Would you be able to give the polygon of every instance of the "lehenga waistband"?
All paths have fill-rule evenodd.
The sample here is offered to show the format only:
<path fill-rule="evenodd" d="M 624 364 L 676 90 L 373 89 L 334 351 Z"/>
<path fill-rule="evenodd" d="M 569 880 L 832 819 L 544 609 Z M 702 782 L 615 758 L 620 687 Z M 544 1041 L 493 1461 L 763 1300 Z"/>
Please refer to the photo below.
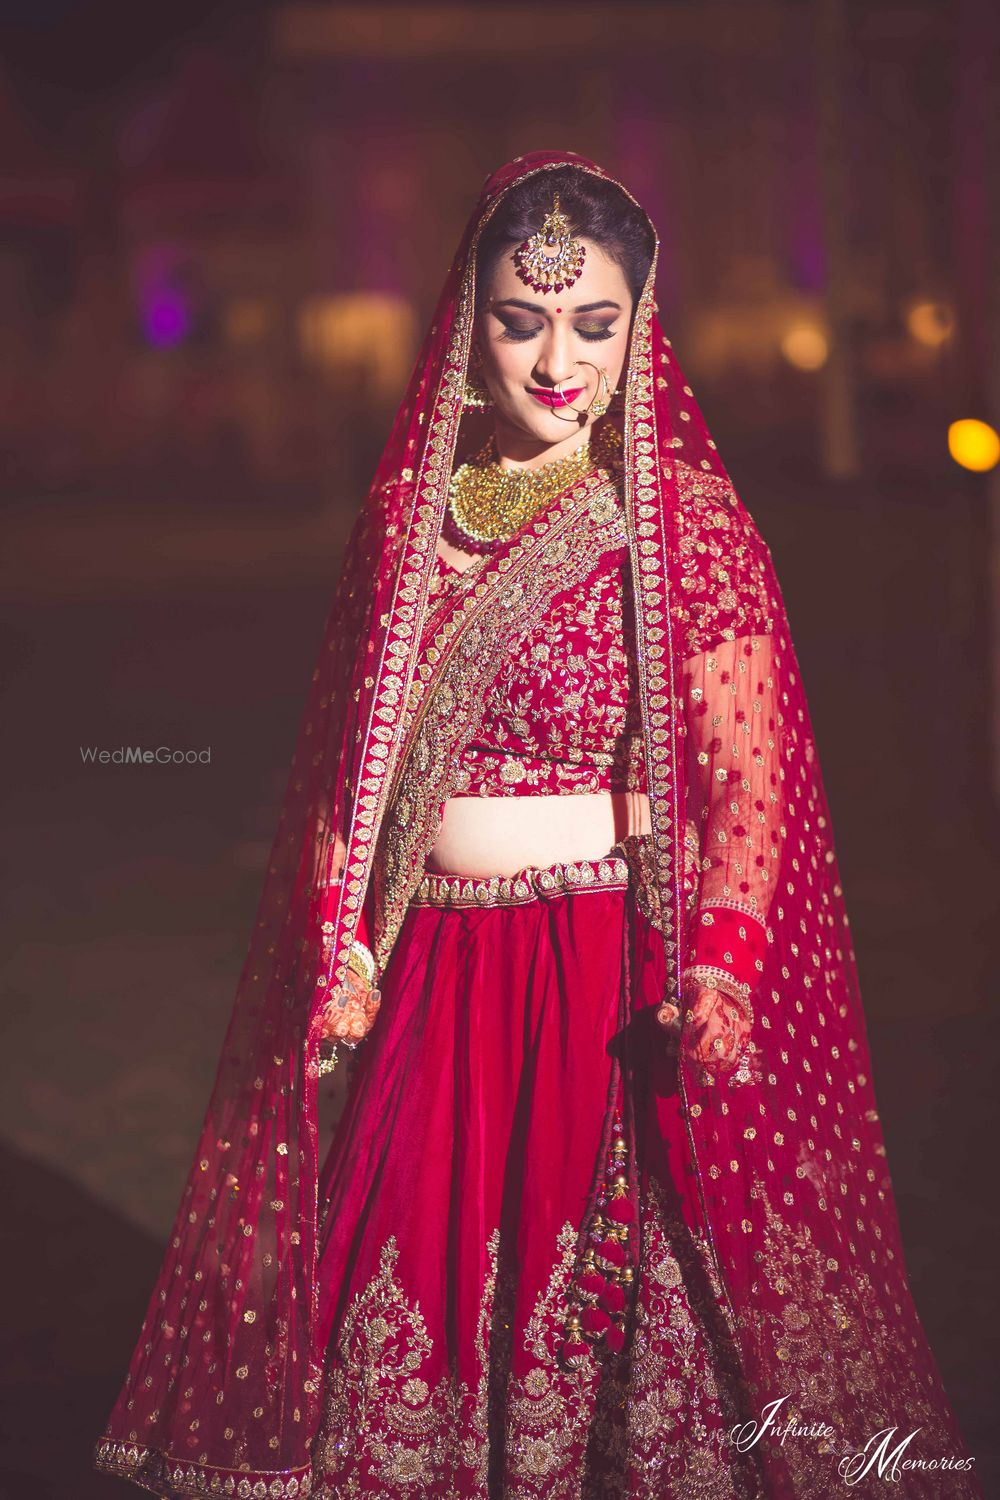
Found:
<path fill-rule="evenodd" d="M 628 889 L 630 882 L 630 866 L 626 851 L 626 844 L 644 843 L 649 835 L 633 835 L 617 844 L 604 857 L 552 863 L 544 867 L 526 866 L 515 875 L 478 877 L 426 870 L 410 904 L 449 907 L 483 907 L 525 904 L 542 896 L 546 897 L 581 891 Z"/>

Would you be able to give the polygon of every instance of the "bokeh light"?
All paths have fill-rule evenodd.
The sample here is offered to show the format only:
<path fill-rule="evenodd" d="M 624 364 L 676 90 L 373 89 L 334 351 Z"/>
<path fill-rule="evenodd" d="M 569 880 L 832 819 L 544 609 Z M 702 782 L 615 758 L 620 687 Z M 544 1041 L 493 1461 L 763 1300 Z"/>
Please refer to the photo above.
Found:
<path fill-rule="evenodd" d="M 1000 436 L 992 426 L 978 419 L 966 418 L 951 423 L 948 429 L 948 446 L 951 457 L 962 467 L 975 472 L 986 472 L 994 468 L 1000 460 Z"/>
<path fill-rule="evenodd" d="M 418 331 L 415 310 L 407 300 L 395 295 L 376 292 L 365 292 L 330 296 L 318 296 L 307 299 L 299 309 L 298 324 L 300 346 L 306 359 L 338 375 L 363 379 L 368 389 L 384 400 L 400 395 L 414 356 Z"/>
<path fill-rule="evenodd" d="M 954 313 L 948 303 L 924 300 L 911 305 L 906 314 L 906 321 L 909 332 L 915 340 L 928 347 L 939 347 L 951 338 L 955 329 Z"/>
<path fill-rule="evenodd" d="M 145 337 L 149 344 L 158 348 L 170 348 L 182 343 L 189 334 L 191 326 L 191 310 L 188 300 L 181 291 L 174 287 L 162 286 L 146 293 L 142 307 L 142 324 Z"/>
<path fill-rule="evenodd" d="M 785 359 L 796 368 L 809 371 L 819 369 L 826 363 L 829 353 L 829 346 L 827 337 L 823 330 L 814 324 L 802 323 L 789 328 L 783 335 L 780 342 L 781 351 Z"/>

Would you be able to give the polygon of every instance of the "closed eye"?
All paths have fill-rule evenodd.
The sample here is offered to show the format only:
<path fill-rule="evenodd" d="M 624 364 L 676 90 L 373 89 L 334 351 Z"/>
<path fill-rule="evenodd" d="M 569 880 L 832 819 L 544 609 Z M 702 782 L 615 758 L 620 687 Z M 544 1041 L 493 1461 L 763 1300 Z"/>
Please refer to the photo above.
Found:
<path fill-rule="evenodd" d="M 516 342 L 530 341 L 543 331 L 543 325 L 524 328 L 514 324 L 505 324 L 505 330 L 499 337 L 501 341 Z M 577 325 L 574 331 L 585 341 L 590 342 L 603 341 L 615 336 L 614 330 L 608 325 L 592 325 L 588 327 Z"/>

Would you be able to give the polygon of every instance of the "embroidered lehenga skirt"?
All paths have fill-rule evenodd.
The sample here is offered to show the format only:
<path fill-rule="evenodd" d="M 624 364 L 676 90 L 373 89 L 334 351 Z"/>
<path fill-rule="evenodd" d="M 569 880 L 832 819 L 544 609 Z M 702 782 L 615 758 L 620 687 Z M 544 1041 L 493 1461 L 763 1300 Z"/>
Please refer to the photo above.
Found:
<path fill-rule="evenodd" d="M 639 898 L 636 858 L 648 858 L 648 840 L 631 838 L 602 859 L 525 869 L 515 878 L 479 880 L 427 873 L 408 911 L 383 981 L 379 1021 L 363 1047 L 322 1176 L 321 1310 L 327 1343 L 323 1422 L 314 1449 L 314 1496 L 457 1497 L 758 1496 L 758 1484 L 725 1438 L 743 1414 L 731 1341 L 688 1170 L 676 1073 L 653 1015 L 664 981 L 664 942 Z M 574 1302 L 581 1269 L 581 1227 L 593 1191 L 611 1223 L 613 1183 L 636 1211 L 616 1264 L 599 1263 L 619 1288 L 612 1297 Z M 585 1327 L 614 1325 L 610 1338 L 566 1334 L 575 1315 Z"/>

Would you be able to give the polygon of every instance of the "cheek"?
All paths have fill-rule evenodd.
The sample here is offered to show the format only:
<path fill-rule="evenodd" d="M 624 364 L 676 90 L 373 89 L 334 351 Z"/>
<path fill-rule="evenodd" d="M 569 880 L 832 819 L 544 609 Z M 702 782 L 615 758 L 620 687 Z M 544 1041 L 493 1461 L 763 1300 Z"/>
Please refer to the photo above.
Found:
<path fill-rule="evenodd" d="M 619 380 L 624 373 L 626 363 L 627 349 L 627 345 L 617 352 L 613 363 L 609 368 L 609 373 L 613 374 L 614 378 L 612 384 L 617 385 Z"/>
<path fill-rule="evenodd" d="M 529 351 L 532 344 L 508 344 L 498 343 L 493 346 L 492 359 L 495 372 L 500 381 L 511 383 L 523 383 L 525 376 L 532 369 L 533 359 Z"/>

